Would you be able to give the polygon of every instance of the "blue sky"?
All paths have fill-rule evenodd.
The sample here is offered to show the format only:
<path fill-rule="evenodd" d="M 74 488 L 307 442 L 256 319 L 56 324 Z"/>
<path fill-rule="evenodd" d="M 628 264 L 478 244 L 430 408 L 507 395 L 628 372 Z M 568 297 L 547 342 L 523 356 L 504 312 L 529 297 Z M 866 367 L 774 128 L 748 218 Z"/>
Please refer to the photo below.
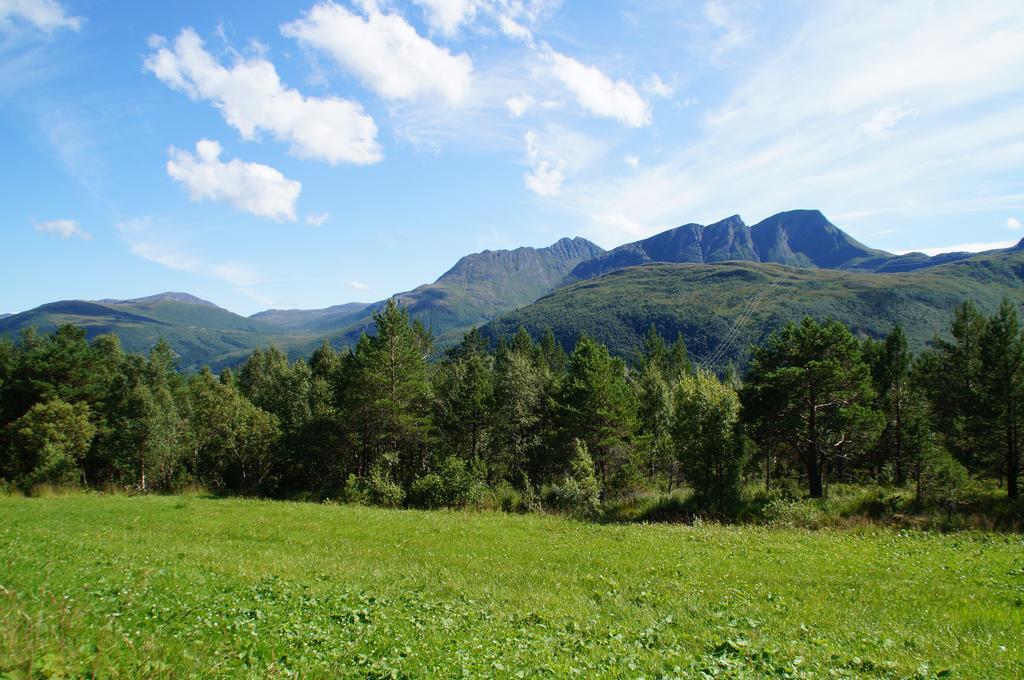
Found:
<path fill-rule="evenodd" d="M 1024 8 L 1018 2 L 900 2 L 461 0 L 153 3 L 74 0 L 0 0 L 0 127 L 4 284 L 0 289 L 0 311 L 16 312 L 55 299 L 141 296 L 164 290 L 189 291 L 239 313 L 376 300 L 433 280 L 464 254 L 488 248 L 547 245 L 563 236 L 582 235 L 608 248 L 690 221 L 708 223 L 738 212 L 750 224 L 786 208 L 817 208 L 868 245 L 894 251 L 977 249 L 1015 242 L 1024 235 Z"/>

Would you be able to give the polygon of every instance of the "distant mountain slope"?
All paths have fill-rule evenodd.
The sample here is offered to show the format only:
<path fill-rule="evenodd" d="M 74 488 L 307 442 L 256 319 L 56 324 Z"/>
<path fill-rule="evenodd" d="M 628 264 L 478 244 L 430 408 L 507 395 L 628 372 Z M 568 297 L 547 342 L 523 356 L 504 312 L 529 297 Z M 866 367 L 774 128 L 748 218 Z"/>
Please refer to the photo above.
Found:
<path fill-rule="evenodd" d="M 146 353 L 159 338 L 165 338 L 179 355 L 179 367 L 191 371 L 210 364 L 214 369 L 242 362 L 254 348 L 277 344 L 293 358 L 308 355 L 325 337 L 338 346 L 354 344 L 362 332 L 372 330 L 372 313 L 385 302 L 343 304 L 319 310 L 265 310 L 246 319 L 190 294 L 169 292 L 141 298 L 92 301 L 70 300 L 49 303 L 23 313 L 0 317 L 0 335 L 16 336 L 22 329 L 33 326 L 46 333 L 67 322 L 85 328 L 88 338 L 116 332 L 126 350 Z M 561 280 L 576 264 L 604 252 L 599 247 L 583 238 L 564 238 L 548 247 L 483 252 L 465 256 L 435 282 L 397 295 L 413 316 L 433 330 L 441 345 L 455 340 L 463 331 L 536 300 Z"/>
<path fill-rule="evenodd" d="M 267 324 L 237 315 L 198 298 L 173 292 L 132 300 L 95 302 L 72 300 L 49 303 L 31 310 L 0 319 L 0 333 L 14 336 L 26 327 L 35 326 L 42 332 L 50 332 L 60 325 L 69 323 L 84 328 L 89 338 L 108 333 L 117 333 L 125 350 L 146 353 L 159 338 L 165 338 L 179 355 L 179 367 L 192 371 L 208 363 L 216 367 L 234 363 L 244 358 L 255 347 L 286 340 L 279 330 Z"/>
<path fill-rule="evenodd" d="M 311 310 L 293 309 L 284 310 L 272 309 L 256 313 L 248 318 L 263 322 L 287 330 L 304 330 L 333 329 L 350 324 L 364 314 L 374 303 L 345 303 L 322 309 Z"/>
<path fill-rule="evenodd" d="M 599 339 L 621 356 L 632 356 L 640 347 L 641 338 L 652 322 L 670 340 L 682 333 L 693 357 L 719 367 L 729 361 L 746 361 L 749 344 L 762 342 L 773 329 L 809 314 L 819 319 L 835 318 L 847 324 L 858 334 L 877 337 L 886 334 L 896 322 L 903 325 L 914 349 L 920 349 L 937 333 L 945 333 L 954 307 L 970 298 L 986 311 L 993 311 L 1004 295 L 1024 303 L 1024 252 L 1017 248 L 979 255 L 910 273 L 880 274 L 779 265 L 772 263 L 733 262 L 716 264 L 654 264 L 629 268 L 562 288 L 526 307 L 496 319 L 484 328 L 493 337 L 514 333 L 520 325 L 536 336 L 550 326 L 563 346 L 570 348 L 582 333 Z M 843 244 L 831 252 L 842 252 Z"/>
<path fill-rule="evenodd" d="M 930 257 L 922 253 L 912 253 L 901 256 L 867 247 L 835 226 L 819 210 L 793 210 L 774 215 L 748 228 L 738 214 L 708 226 L 692 223 L 671 229 L 646 239 L 620 246 L 576 266 L 561 284 L 565 285 L 631 266 L 654 263 L 710 263 L 726 261 L 742 261 L 775 263 L 799 267 L 811 267 L 857 271 L 890 272 L 909 271 L 960 260 L 972 255 L 968 253 L 953 253 Z"/>
<path fill-rule="evenodd" d="M 564 238 L 545 248 L 522 247 L 512 250 L 489 250 L 465 256 L 434 282 L 394 296 L 409 309 L 410 315 L 430 328 L 442 344 L 455 339 L 463 332 L 500 314 L 530 303 L 549 291 L 580 262 L 590 259 L 605 251 L 585 238 Z M 283 329 L 323 333 L 336 345 L 353 344 L 361 333 L 372 329 L 372 313 L 381 307 L 385 301 L 375 303 L 342 305 L 322 310 L 271 310 L 255 315 L 251 318 L 272 323 Z"/>

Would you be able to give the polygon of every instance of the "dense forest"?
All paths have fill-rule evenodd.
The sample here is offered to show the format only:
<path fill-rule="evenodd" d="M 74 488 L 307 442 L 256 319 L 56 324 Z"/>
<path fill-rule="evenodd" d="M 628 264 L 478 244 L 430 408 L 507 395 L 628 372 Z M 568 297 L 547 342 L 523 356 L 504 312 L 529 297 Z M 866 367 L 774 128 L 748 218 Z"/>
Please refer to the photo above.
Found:
<path fill-rule="evenodd" d="M 475 329 L 433 363 L 431 334 L 393 300 L 373 316 L 377 330 L 340 353 L 325 342 L 308 359 L 292 362 L 276 348 L 255 351 L 237 371 L 180 373 L 170 346 L 161 341 L 145 356 L 123 352 L 115 335 L 86 340 L 83 330 L 64 325 L 49 336 L 25 330 L 16 341 L 0 340 L 0 484 L 26 493 L 43 484 L 174 492 L 194 484 L 217 494 L 342 500 L 394 507 L 492 507 L 510 510 L 546 509 L 588 516 L 639 495 L 678 499 L 684 515 L 727 519 L 742 516 L 751 495 L 822 498 L 838 483 L 904 491 L 914 508 L 951 510 L 980 485 L 1005 498 L 1017 499 L 1024 414 L 1024 341 L 1016 307 L 1008 301 L 990 318 L 966 302 L 954 313 L 948 339 L 936 338 L 927 350 L 913 357 L 898 326 L 883 340 L 859 339 L 837 321 L 789 323 L 754 349 L 748 370 L 715 375 L 691 360 L 681 339 L 669 344 L 651 328 L 640 354 L 626 362 L 585 336 L 568 355 L 549 332 L 535 341 L 524 329 L 492 346 Z"/>

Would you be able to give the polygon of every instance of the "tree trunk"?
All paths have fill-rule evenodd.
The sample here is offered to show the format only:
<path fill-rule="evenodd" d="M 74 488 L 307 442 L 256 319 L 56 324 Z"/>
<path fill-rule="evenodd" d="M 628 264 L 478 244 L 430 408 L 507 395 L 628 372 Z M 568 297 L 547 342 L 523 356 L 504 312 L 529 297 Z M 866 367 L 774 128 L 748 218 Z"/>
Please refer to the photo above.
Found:
<path fill-rule="evenodd" d="M 809 494 L 811 498 L 821 498 L 824 496 L 822 471 L 818 460 L 817 451 L 812 449 L 805 456 L 805 461 L 807 470 L 809 485 Z"/>

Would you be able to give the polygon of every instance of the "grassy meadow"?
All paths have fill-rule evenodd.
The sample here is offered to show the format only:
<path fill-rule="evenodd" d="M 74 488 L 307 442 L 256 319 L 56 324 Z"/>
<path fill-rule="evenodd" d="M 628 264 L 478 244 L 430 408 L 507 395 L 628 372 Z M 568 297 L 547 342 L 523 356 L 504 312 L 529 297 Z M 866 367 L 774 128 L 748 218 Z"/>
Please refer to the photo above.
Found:
<path fill-rule="evenodd" d="M 79 494 L 46 498 L 0 497 L 0 677 L 657 677 L 1024 677 L 1024 537 L 1018 534 L 904 532 L 877 528 L 811 531 L 706 525 L 598 525 L 539 515 L 381 510 L 363 507 L 175 496 L 122 497 Z"/>

